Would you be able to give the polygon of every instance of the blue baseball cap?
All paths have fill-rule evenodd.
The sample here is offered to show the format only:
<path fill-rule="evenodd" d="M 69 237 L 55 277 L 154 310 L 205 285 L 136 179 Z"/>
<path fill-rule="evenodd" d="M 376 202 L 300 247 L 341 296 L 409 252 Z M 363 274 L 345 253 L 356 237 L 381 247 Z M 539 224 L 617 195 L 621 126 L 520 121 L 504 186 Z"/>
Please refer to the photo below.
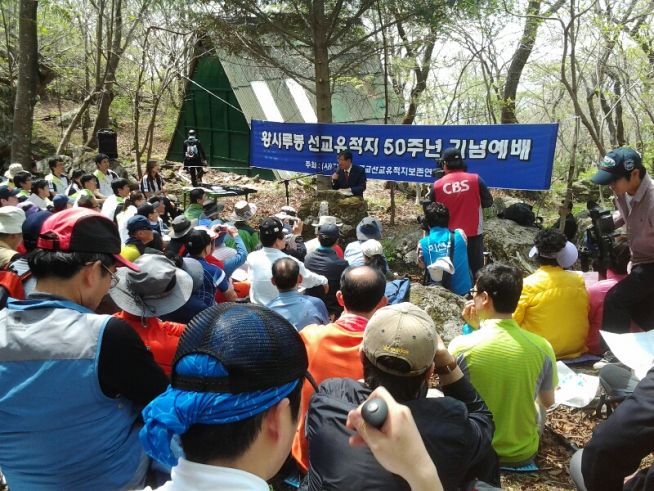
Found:
<path fill-rule="evenodd" d="M 147 218 L 141 215 L 134 215 L 128 219 L 127 226 L 128 233 L 131 234 L 137 231 L 142 230 L 153 230 Z"/>

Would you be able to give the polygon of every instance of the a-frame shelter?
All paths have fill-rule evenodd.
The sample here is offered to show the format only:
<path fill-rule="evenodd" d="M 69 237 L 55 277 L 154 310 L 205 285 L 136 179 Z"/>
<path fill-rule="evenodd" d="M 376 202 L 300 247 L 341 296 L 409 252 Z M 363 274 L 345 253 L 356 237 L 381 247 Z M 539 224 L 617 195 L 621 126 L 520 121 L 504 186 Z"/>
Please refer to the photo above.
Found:
<path fill-rule="evenodd" d="M 196 60 L 187 81 L 183 103 L 167 154 L 166 160 L 183 162 L 183 142 L 190 129 L 195 129 L 206 153 L 209 165 L 226 171 L 251 175 L 258 174 L 265 179 L 285 178 L 288 173 L 261 169 L 250 169 L 249 164 L 250 123 L 253 119 L 283 122 L 316 122 L 316 101 L 311 89 L 312 83 L 304 81 L 300 84 L 276 67 L 268 66 L 256 61 L 213 50 Z M 384 124 L 386 108 L 382 70 L 379 60 L 371 59 L 357 66 L 357 75 L 336 83 L 332 100 L 333 123 Z M 389 86 L 388 123 L 398 123 L 403 113 L 402 105 Z M 307 73 L 313 73 L 313 67 L 307 63 Z"/>

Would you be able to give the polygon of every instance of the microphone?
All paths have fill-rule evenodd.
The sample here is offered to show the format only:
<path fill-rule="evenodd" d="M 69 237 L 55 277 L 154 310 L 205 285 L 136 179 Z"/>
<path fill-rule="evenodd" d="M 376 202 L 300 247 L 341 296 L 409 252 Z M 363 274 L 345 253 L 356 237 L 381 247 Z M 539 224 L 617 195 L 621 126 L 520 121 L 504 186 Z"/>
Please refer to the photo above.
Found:
<path fill-rule="evenodd" d="M 369 424 L 378 429 L 382 427 L 388 415 L 388 407 L 385 401 L 380 398 L 374 398 L 365 402 L 362 407 L 361 411 L 363 419 Z"/>

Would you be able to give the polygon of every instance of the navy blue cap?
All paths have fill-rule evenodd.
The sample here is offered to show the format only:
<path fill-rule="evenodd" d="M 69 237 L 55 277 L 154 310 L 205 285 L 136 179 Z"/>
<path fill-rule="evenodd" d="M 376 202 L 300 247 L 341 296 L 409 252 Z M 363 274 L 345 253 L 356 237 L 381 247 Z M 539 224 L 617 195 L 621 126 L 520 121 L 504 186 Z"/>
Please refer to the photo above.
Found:
<path fill-rule="evenodd" d="M 16 196 L 19 194 L 20 190 L 17 188 L 12 188 L 2 185 L 4 186 L 0 186 L 0 198 L 3 199 L 7 199 L 12 196 Z"/>
<path fill-rule="evenodd" d="M 139 230 L 151 230 L 152 228 L 147 218 L 141 215 L 134 215 L 128 219 L 127 226 L 128 233 L 131 234 Z"/>
<path fill-rule="evenodd" d="M 591 181 L 596 184 L 603 185 L 607 185 L 630 173 L 636 166 L 642 164 L 642 159 L 639 153 L 635 150 L 629 147 L 620 147 L 610 151 L 598 165 L 599 169 L 597 173 L 591 177 Z"/>

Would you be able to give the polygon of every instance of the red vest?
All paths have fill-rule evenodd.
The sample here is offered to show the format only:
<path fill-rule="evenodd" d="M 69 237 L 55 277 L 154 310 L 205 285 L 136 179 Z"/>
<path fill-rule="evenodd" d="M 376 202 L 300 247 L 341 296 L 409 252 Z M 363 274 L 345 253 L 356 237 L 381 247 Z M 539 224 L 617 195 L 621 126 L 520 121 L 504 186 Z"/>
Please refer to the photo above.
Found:
<path fill-rule="evenodd" d="M 449 229 L 453 230 L 458 228 L 463 229 L 467 237 L 473 237 L 483 233 L 482 211 L 479 187 L 479 178 L 477 174 L 458 171 L 454 171 L 446 174 L 434 183 L 434 201 L 443 203 L 448 209 L 450 214 Z"/>

